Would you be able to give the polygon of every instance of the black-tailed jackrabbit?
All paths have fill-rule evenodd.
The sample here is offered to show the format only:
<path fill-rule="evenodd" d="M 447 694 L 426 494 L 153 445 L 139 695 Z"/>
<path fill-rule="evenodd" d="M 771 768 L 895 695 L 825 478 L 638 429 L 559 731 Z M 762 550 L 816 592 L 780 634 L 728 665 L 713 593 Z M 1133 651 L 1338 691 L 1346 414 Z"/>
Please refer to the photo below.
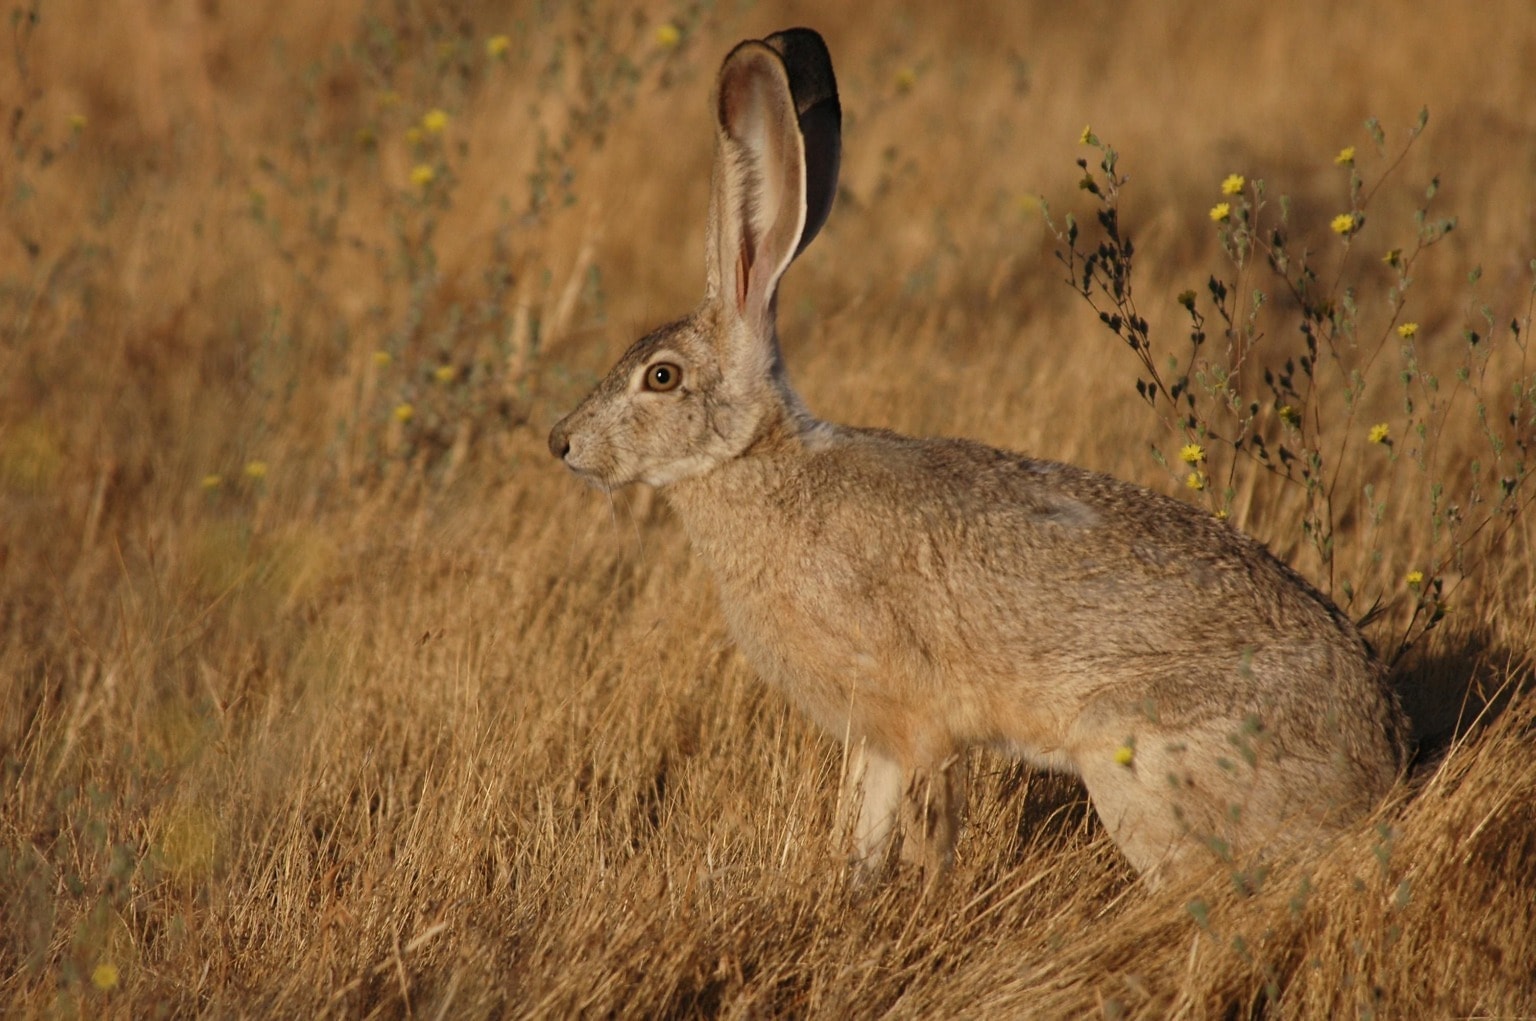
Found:
<path fill-rule="evenodd" d="M 661 488 L 698 553 L 714 572 L 729 629 L 747 659 L 831 734 L 849 739 L 854 839 L 864 861 L 877 861 L 900 840 L 903 857 L 942 867 L 950 858 L 957 830 L 965 749 L 984 745 L 1081 778 L 1104 825 L 1136 869 L 1155 877 L 1195 862 L 1202 846 L 1224 855 L 1319 838 L 1366 812 L 1395 781 L 1402 757 L 1400 710 L 1365 642 L 1350 619 L 1258 543 L 1198 509 L 1103 475 L 955 439 L 922 439 L 819 421 L 789 386 L 775 333 L 776 287 L 791 261 L 819 231 L 833 203 L 840 155 L 840 108 L 829 56 L 819 34 L 797 28 L 736 46 L 722 64 L 714 96 L 715 162 L 708 222 L 706 294 L 697 311 L 638 340 L 585 400 L 551 431 L 549 449 L 580 477 L 605 489 L 640 481 Z"/>

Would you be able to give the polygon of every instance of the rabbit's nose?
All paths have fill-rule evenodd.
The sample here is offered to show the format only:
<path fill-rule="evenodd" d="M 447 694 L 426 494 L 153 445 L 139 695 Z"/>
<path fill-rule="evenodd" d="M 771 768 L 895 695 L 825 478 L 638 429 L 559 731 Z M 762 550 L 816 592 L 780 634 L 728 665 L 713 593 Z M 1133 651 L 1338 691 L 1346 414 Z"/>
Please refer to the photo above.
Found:
<path fill-rule="evenodd" d="M 548 447 L 553 456 L 563 461 L 570 450 L 570 440 L 563 423 L 559 423 L 552 430 L 549 436 Z"/>

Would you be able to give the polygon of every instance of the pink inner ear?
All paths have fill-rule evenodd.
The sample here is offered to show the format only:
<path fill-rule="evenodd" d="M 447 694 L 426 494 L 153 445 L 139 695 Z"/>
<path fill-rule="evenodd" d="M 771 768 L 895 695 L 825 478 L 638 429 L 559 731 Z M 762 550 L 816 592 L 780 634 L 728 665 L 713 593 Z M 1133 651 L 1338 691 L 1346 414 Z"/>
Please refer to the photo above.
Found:
<path fill-rule="evenodd" d="M 738 313 L 744 313 L 747 299 L 748 285 L 750 270 L 750 255 L 748 242 L 744 238 L 738 250 L 738 256 L 736 270 L 736 300 Z"/>

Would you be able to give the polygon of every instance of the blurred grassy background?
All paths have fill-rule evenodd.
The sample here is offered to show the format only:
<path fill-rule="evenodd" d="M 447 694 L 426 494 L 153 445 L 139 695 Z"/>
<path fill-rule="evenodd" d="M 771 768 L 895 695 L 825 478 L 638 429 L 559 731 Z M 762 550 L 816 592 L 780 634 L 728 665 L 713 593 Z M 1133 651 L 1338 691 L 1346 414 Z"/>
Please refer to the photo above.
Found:
<path fill-rule="evenodd" d="M 1224 176 L 1239 172 L 1289 194 L 1322 265 L 1350 268 L 1377 299 L 1388 283 L 1379 252 L 1412 238 L 1411 215 L 1432 175 L 1459 227 L 1416 268 L 1405 316 L 1421 324 L 1427 355 L 1453 364 L 1484 303 L 1500 324 L 1528 315 L 1536 221 L 1536 37 L 1524 0 L 1466 8 L 1448 2 L 895 5 L 827 12 L 812 4 L 117 3 L 54 0 L 13 5 L 0 80 L 7 138 L 0 164 L 0 897 L 0 1000 L 21 1015 L 1035 1014 L 1531 1014 L 1536 781 L 1529 696 L 1462 741 L 1390 814 L 1312 869 L 1246 901 L 1220 889 L 1152 899 L 1136 888 L 1072 784 L 978 756 L 977 801 L 951 884 L 923 894 L 910 876 L 874 893 L 846 889 L 830 833 L 839 750 L 752 678 L 728 647 L 709 586 L 660 504 L 642 491 L 604 500 L 549 459 L 543 436 L 636 334 L 687 309 L 699 295 L 710 148 L 706 102 L 716 64 L 735 40 L 806 22 L 829 39 L 845 104 L 844 185 L 828 229 L 785 280 L 780 322 L 791 373 L 812 407 L 845 421 L 969 436 L 1172 489 L 1178 485 L 1148 452 L 1179 447 L 1135 394 L 1135 363 L 1065 284 L 1038 202 L 1091 219 L 1076 166 L 1084 123 L 1122 151 L 1143 312 L 1164 337 L 1179 336 L 1177 296 L 1221 266 L 1209 211 Z M 1530 677 L 1533 527 L 1521 520 L 1455 592 L 1446 623 L 1417 646 L 1398 676 L 1421 733 L 1443 731 L 1462 704 Z M 1389 580 L 1424 562 L 1438 540 L 1421 506 L 1340 528 L 1346 570 Z M 1346 256 L 1325 225 L 1349 200 L 1335 153 L 1353 144 L 1366 179 L 1378 177 L 1424 105 L 1432 118 Z M 1236 521 L 1317 577 L 1286 502 L 1251 498 Z M 1482 426 L 1467 400 L 1445 418 L 1437 466 L 1484 457 Z M 1533 368 L 1514 347 L 1490 366 L 1489 393 L 1506 393 Z M 1389 156 L 1371 147 L 1365 117 L 1382 119 Z"/>

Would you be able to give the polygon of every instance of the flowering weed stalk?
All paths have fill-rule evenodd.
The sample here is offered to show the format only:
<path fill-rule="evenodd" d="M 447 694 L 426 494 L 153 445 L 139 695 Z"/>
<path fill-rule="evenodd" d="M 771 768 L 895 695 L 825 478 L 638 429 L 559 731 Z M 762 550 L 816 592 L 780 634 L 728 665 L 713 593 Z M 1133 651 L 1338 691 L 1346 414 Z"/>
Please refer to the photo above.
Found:
<path fill-rule="evenodd" d="M 1451 591 L 1485 562 L 1533 498 L 1531 443 L 1536 424 L 1536 377 L 1525 363 L 1536 284 L 1513 316 L 1500 316 L 1483 303 L 1459 333 L 1460 355 L 1445 355 L 1458 338 L 1454 326 L 1440 326 L 1433 346 L 1421 321 L 1454 319 L 1454 310 L 1418 309 L 1408 318 L 1416 265 L 1455 228 L 1456 219 L 1432 214 L 1440 180 L 1431 179 L 1414 211 L 1411 235 L 1368 216 L 1381 187 L 1393 178 L 1429 121 L 1426 109 L 1393 154 L 1378 121 L 1365 123 L 1384 169 L 1367 184 L 1355 146 L 1340 149 L 1331 162 L 1345 174 L 1342 205 L 1326 215 L 1322 230 L 1300 218 L 1286 195 L 1271 203 L 1263 180 L 1235 171 L 1220 179 L 1209 214 L 1226 266 L 1176 298 L 1185 318 L 1184 345 L 1154 342 L 1152 326 L 1138 308 L 1134 283 L 1135 246 L 1122 224 L 1124 176 L 1117 151 L 1091 132 L 1081 139 L 1099 158 L 1079 158 L 1079 186 L 1095 203 L 1096 240 L 1088 242 L 1074 215 L 1052 224 L 1069 282 L 1138 360 L 1136 390 L 1175 438 L 1183 484 L 1219 516 L 1252 511 L 1257 498 L 1299 510 L 1301 547 L 1314 555 L 1326 587 L 1343 606 L 1366 618 L 1388 611 L 1396 627 L 1386 655 L 1394 660 L 1444 617 Z M 1486 443 L 1486 455 L 1467 463 L 1442 454 L 1439 439 L 1450 421 L 1475 414 Z M 1428 514 L 1432 549 L 1399 552 L 1389 534 L 1388 515 Z M 1518 377 L 1509 390 L 1490 368 L 1495 361 Z M 1361 249 L 1385 240 L 1380 258 L 1361 259 Z M 1154 457 L 1169 464 L 1155 443 Z"/>

